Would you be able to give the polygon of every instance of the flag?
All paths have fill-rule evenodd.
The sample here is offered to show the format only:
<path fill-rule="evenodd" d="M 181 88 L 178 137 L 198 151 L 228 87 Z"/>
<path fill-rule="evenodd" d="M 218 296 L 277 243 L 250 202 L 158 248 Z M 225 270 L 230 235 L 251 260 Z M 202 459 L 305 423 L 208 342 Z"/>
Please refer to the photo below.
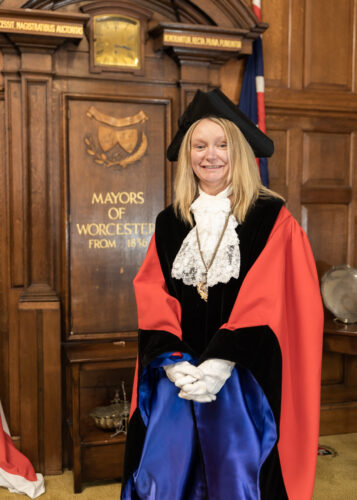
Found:
<path fill-rule="evenodd" d="M 36 474 L 30 462 L 21 452 L 17 450 L 12 441 L 0 400 L 0 486 L 6 488 L 11 492 L 25 494 L 33 499 L 45 492 L 43 475 Z"/>
<path fill-rule="evenodd" d="M 245 70 L 240 98 L 238 106 L 240 110 L 246 114 L 259 128 L 262 132 L 266 133 L 265 118 L 264 85 L 264 75 L 263 58 L 262 39 L 260 37 L 253 42 L 252 54 L 248 57 Z M 268 173 L 267 158 L 261 158 L 257 160 L 260 172 L 262 182 L 267 188 L 269 185 L 269 178 Z M 261 20 L 261 0 L 253 0 L 253 10 L 260 22 Z"/>

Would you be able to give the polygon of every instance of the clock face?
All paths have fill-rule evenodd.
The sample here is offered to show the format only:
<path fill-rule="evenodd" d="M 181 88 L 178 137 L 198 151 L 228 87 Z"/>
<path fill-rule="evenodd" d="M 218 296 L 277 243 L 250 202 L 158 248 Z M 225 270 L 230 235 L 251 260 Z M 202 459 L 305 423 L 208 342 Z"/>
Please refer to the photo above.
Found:
<path fill-rule="evenodd" d="M 94 16 L 93 20 L 94 46 L 94 65 L 109 66 L 128 67 L 136 69 L 140 69 L 141 64 L 140 57 L 140 20 L 113 14 Z"/>

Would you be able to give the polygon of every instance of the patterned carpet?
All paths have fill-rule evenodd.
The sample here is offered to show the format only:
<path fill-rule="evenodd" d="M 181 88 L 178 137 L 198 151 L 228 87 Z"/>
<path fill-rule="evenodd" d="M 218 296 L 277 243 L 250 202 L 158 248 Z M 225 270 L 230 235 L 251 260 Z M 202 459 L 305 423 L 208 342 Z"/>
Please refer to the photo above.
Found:
<path fill-rule="evenodd" d="M 357 433 L 349 434 L 329 436 L 322 436 L 319 440 L 320 447 L 334 450 L 338 454 L 322 455 L 318 456 L 317 463 L 317 470 L 313 500 L 357 500 Z"/>
<path fill-rule="evenodd" d="M 313 500 L 357 500 L 357 433 L 351 434 L 331 436 L 324 436 L 320 438 L 320 447 L 327 450 L 331 450 L 333 454 L 319 455 L 317 461 L 317 472 Z M 120 500 L 120 484 L 112 482 L 85 484 L 82 494 L 73 494 L 73 480 L 71 471 L 66 471 L 60 476 L 46 476 L 46 493 L 39 498 L 46 500 Z M 4 489 L 0 489 L 0 500 L 25 500 L 26 497 L 10 493 Z"/>

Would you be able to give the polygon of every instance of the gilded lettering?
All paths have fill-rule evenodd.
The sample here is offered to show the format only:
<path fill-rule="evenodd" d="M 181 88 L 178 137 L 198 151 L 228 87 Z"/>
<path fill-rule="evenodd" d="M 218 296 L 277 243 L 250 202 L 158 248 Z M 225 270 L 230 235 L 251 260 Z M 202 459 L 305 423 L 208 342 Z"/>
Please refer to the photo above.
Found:
<path fill-rule="evenodd" d="M 128 204 L 143 204 L 145 200 L 144 199 L 144 192 L 119 192 L 95 193 L 95 191 L 92 195 L 91 204 L 110 204 L 112 205 L 121 203 L 125 205 Z"/>
<path fill-rule="evenodd" d="M 113 203 L 111 196 L 111 193 L 107 193 L 104 201 L 105 204 L 108 203 L 114 204 Z"/>
<path fill-rule="evenodd" d="M 101 204 L 105 203 L 103 201 L 103 197 L 102 193 L 98 193 L 100 194 L 98 195 L 95 193 L 93 193 L 92 198 L 92 202 L 91 202 L 92 204 L 97 203 L 101 203 Z"/>
<path fill-rule="evenodd" d="M 179 43 L 190 44 L 192 43 L 190 35 L 180 35 L 164 33 L 164 41 L 167 42 Z"/>
<path fill-rule="evenodd" d="M 111 207 L 108 211 L 108 217 L 112 220 L 122 219 L 122 218 L 125 214 L 126 207 Z"/>
<path fill-rule="evenodd" d="M 148 242 L 146 239 L 142 238 L 131 238 L 127 240 L 127 245 L 129 248 L 133 248 L 140 247 L 147 248 L 148 244 Z"/>
<path fill-rule="evenodd" d="M 115 239 L 111 240 L 107 239 L 89 239 L 88 244 L 89 248 L 100 249 L 112 248 L 116 248 L 116 241 Z"/>
<path fill-rule="evenodd" d="M 78 233 L 81 235 L 83 235 L 81 234 L 87 235 L 87 226 L 83 224 L 79 225 L 81 224 L 76 224 Z"/>
<path fill-rule="evenodd" d="M 222 47 L 232 49 L 238 49 L 242 47 L 242 42 L 239 40 L 228 39 L 206 36 L 206 37 L 195 35 L 180 35 L 165 33 L 164 36 L 164 42 L 180 44 L 181 45 L 200 45 L 205 46 L 209 48 Z"/>
<path fill-rule="evenodd" d="M 155 228 L 154 223 L 140 222 L 136 222 L 116 223 L 112 222 L 108 223 L 96 223 L 83 224 L 76 224 L 77 233 L 82 236 L 88 236 L 92 237 L 99 236 L 118 236 L 135 234 L 136 235 L 149 235 L 153 233 Z M 122 207 L 120 208 L 123 210 L 126 208 Z"/>
<path fill-rule="evenodd" d="M 133 203 L 136 204 L 136 193 L 134 192 L 130 192 L 129 195 L 129 201 L 131 205 Z"/>
<path fill-rule="evenodd" d="M 117 193 L 111 192 L 111 195 L 114 201 L 114 203 L 117 203 L 115 204 L 119 203 L 119 194 L 121 193 Z"/>
<path fill-rule="evenodd" d="M 82 26 L 66 25 L 57 25 L 56 27 L 56 31 L 57 33 L 70 34 L 75 34 L 82 35 L 83 33 L 83 28 Z"/>
<path fill-rule="evenodd" d="M 115 235 L 116 227 L 117 226 L 113 223 L 108 223 L 106 226 L 106 230 L 108 235 Z M 111 232 L 110 228 L 113 227 L 113 232 Z"/>
<path fill-rule="evenodd" d="M 125 204 L 129 203 L 130 199 L 130 197 L 128 193 L 126 192 L 122 192 L 121 194 L 120 192 L 120 196 L 119 198 L 121 203 Z"/>
<path fill-rule="evenodd" d="M 137 198 L 139 201 L 135 203 L 142 204 L 144 203 L 144 193 L 142 192 L 138 192 L 137 194 Z"/>
<path fill-rule="evenodd" d="M 0 19 L 0 30 L 1 28 L 8 29 L 14 29 L 15 27 L 15 21 L 8 20 L 4 19 Z"/>

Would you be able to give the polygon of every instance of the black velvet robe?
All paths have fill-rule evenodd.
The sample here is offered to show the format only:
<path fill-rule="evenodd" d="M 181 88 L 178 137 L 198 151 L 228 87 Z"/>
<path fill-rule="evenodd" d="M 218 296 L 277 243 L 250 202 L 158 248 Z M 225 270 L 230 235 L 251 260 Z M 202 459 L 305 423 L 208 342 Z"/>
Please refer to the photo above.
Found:
<path fill-rule="evenodd" d="M 247 215 L 245 221 L 236 228 L 240 240 L 241 266 L 239 278 L 210 288 L 207 303 L 201 299 L 195 288 L 171 277 L 172 263 L 191 227 L 175 216 L 172 205 L 160 213 L 157 219 L 155 237 L 142 268 L 134 282 L 137 296 L 139 323 L 139 356 L 127 440 L 123 488 L 138 466 L 147 430 L 135 403 L 142 371 L 163 353 L 187 353 L 200 362 L 210 358 L 221 358 L 235 362 L 237 367 L 249 370 L 264 392 L 274 416 L 278 430 L 284 427 L 284 442 L 279 453 L 278 439 L 260 470 L 259 481 L 261 499 L 277 500 L 289 498 L 296 500 L 308 500 L 312 488 L 316 456 L 312 450 L 317 446 L 319 391 L 319 370 L 321 354 L 322 313 L 319 291 L 311 252 L 304 233 L 285 208 L 281 200 L 259 198 Z M 304 416 L 307 404 L 313 405 L 309 427 L 306 432 L 306 438 L 311 439 L 299 460 L 305 460 L 305 465 L 299 468 L 292 462 L 289 439 L 291 432 L 297 432 L 297 439 L 291 441 L 291 446 L 303 437 L 307 419 L 303 416 L 297 428 L 293 428 L 296 419 L 291 419 L 291 412 L 298 401 Z M 302 370 L 304 382 L 301 387 L 288 378 L 291 368 Z M 315 366 L 311 373 L 307 351 L 306 336 L 310 337 Z M 301 336 L 303 347 L 295 353 L 291 353 L 290 346 Z M 281 424 L 282 396 L 284 392 L 288 395 L 283 403 L 286 416 Z M 309 396 L 301 401 L 302 391 L 307 389 Z M 282 391 L 284 372 L 287 379 L 286 386 Z M 296 326 L 296 317 L 303 319 L 301 325 Z M 279 311 L 272 311 L 276 304 L 281 304 Z M 283 357 L 286 368 L 283 372 Z"/>

